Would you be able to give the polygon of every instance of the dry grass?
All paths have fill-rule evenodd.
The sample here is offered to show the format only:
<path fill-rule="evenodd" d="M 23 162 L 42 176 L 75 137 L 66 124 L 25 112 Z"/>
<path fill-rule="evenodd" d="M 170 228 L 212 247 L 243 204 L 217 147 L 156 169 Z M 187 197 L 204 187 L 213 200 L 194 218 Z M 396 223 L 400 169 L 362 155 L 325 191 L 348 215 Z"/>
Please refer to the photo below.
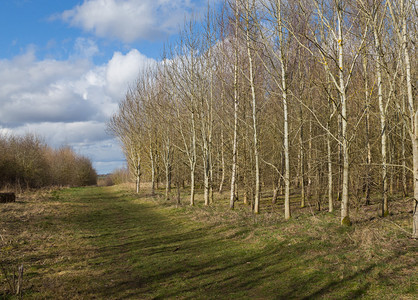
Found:
<path fill-rule="evenodd" d="M 15 266 L 23 264 L 26 278 L 36 274 L 31 280 L 24 282 L 26 291 L 33 289 L 39 291 L 40 295 L 54 284 L 55 278 L 60 276 L 60 267 L 70 261 L 75 254 L 87 257 L 90 253 L 91 247 L 80 240 L 73 244 L 69 238 L 74 235 L 74 230 L 66 225 L 63 220 L 70 219 L 76 205 L 78 210 L 83 208 L 73 203 L 60 201 L 51 190 L 42 190 L 34 192 L 26 192 L 19 195 L 16 203 L 11 203 L 0 206 L 0 233 L 1 237 L 0 250 L 0 260 L 11 269 Z M 48 287 L 44 281 L 38 279 L 48 277 Z"/>
<path fill-rule="evenodd" d="M 386 218 L 378 217 L 378 203 L 352 211 L 354 226 L 348 228 L 339 226 L 339 215 L 317 210 L 311 207 L 299 208 L 297 196 L 292 197 L 293 219 L 284 221 L 282 201 L 272 206 L 268 197 L 263 198 L 261 215 L 253 215 L 249 206 L 238 203 L 232 212 L 228 207 L 227 195 L 215 195 L 215 203 L 208 207 L 202 205 L 202 195 L 198 194 L 196 207 L 188 207 L 188 191 L 182 191 L 182 206 L 164 199 L 164 190 L 160 189 L 156 197 L 150 197 L 149 185 L 143 184 L 144 191 L 139 195 L 129 192 L 134 187 L 130 184 L 114 187 L 52 190 L 21 194 L 15 203 L 0 205 L 0 260 L 8 269 L 24 264 L 23 299 L 83 299 L 104 298 L 108 299 L 193 298 L 316 298 L 349 299 L 362 296 L 373 299 L 413 299 L 416 294 L 417 276 L 416 255 L 418 242 L 408 238 L 411 219 L 408 201 L 391 202 L 391 215 Z M 0 275 L 0 297 L 13 298 L 3 275 Z"/>

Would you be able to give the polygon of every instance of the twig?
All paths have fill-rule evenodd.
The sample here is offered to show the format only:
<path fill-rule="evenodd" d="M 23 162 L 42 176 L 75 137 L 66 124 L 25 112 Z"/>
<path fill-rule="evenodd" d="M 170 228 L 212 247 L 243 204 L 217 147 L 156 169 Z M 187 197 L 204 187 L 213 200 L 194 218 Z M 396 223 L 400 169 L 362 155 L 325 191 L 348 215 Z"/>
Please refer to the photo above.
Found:
<path fill-rule="evenodd" d="M 357 242 L 352 238 L 348 232 L 346 232 L 347 235 L 352 242 L 356 245 L 357 245 Z"/>
<path fill-rule="evenodd" d="M 0 261 L 0 266 L 1 272 L 2 272 L 9 287 L 11 293 L 16 295 L 21 299 L 22 299 L 23 275 L 24 269 L 22 263 L 17 269 L 17 275 L 16 273 L 16 269 L 13 268 L 13 273 L 10 277 L 8 270 L 5 267 L 3 263 Z"/>
<path fill-rule="evenodd" d="M 307 203 L 309 207 L 311 213 L 314 218 L 319 219 L 315 214 L 313 211 L 312 207 L 309 200 L 308 202 L 307 200 Z"/>
<path fill-rule="evenodd" d="M 19 299 L 22 299 L 22 295 L 23 279 L 23 274 L 24 270 L 23 265 L 22 263 L 18 268 L 18 277 L 17 282 L 16 295 L 20 296 L 19 297 Z"/>
<path fill-rule="evenodd" d="M 391 223 L 397 227 L 402 231 L 406 233 L 408 236 L 412 236 L 412 234 L 404 229 L 399 225 L 394 222 L 387 219 L 383 219 L 386 221 Z"/>

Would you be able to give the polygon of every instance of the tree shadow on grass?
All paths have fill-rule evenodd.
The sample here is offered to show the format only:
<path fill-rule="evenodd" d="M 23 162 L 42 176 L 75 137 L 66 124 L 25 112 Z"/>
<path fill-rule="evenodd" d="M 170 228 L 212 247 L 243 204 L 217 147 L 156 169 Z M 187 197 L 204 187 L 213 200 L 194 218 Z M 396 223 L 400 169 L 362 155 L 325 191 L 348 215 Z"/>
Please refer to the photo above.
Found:
<path fill-rule="evenodd" d="M 67 250 L 72 257 L 72 263 L 79 264 L 81 260 L 86 260 L 82 267 L 86 270 L 76 280 L 59 283 L 74 290 L 74 281 L 79 284 L 76 289 L 79 296 L 89 298 L 123 299 L 162 298 L 206 298 L 210 299 L 241 298 L 262 298 L 291 299 L 333 297 L 354 298 L 366 294 L 370 287 L 370 282 L 361 280 L 375 269 L 376 263 L 365 264 L 357 271 L 348 271 L 346 276 L 340 279 L 337 271 L 329 262 L 325 262 L 307 250 L 310 246 L 302 243 L 290 244 L 277 241 L 270 241 L 265 243 L 247 242 L 238 236 L 228 239 L 229 226 L 215 226 L 187 220 L 185 216 L 165 207 L 161 208 L 154 202 L 121 192 L 113 192 L 108 189 L 88 189 L 75 191 L 72 213 L 62 220 L 68 228 L 72 228 L 76 234 L 68 238 L 91 245 L 89 250 L 77 257 L 76 248 Z M 313 252 L 319 245 L 312 245 Z M 346 249 L 339 249 L 341 255 Z"/>

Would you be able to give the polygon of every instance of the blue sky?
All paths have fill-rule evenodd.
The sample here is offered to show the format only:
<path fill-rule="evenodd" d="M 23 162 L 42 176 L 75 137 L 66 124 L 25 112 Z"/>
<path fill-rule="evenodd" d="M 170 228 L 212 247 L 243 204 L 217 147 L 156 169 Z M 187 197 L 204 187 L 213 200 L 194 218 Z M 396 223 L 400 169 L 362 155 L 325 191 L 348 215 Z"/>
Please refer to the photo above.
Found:
<path fill-rule="evenodd" d="M 175 39 L 179 28 L 188 14 L 201 11 L 206 5 L 206 0 L 88 0 L 81 1 L 25 0 L 0 0 L 0 132 L 17 134 L 34 133 L 43 137 L 50 146 L 70 145 L 78 152 L 91 158 L 95 167 L 99 173 L 107 173 L 124 165 L 124 158 L 117 141 L 105 133 L 105 123 L 112 114 L 116 112 L 118 103 L 123 97 L 128 86 L 133 83 L 141 69 L 159 58 L 164 42 L 168 39 Z"/>

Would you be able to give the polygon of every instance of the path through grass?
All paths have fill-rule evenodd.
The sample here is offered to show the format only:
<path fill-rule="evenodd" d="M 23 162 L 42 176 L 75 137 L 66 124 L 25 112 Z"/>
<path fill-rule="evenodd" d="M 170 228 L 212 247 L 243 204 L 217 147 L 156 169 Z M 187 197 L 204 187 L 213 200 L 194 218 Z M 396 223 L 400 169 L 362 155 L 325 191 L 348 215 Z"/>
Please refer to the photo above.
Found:
<path fill-rule="evenodd" d="M 199 208 L 177 207 L 149 197 L 144 194 L 139 197 L 122 189 L 112 187 L 102 188 L 93 187 L 63 190 L 41 199 L 24 199 L 17 203 L 4 205 L 0 209 L 0 228 L 3 240 L 0 259 L 9 268 L 21 263 L 25 266 L 24 299 L 162 299 L 166 298 L 215 299 L 286 299 L 317 298 L 350 299 L 361 296 L 378 299 L 415 298 L 417 278 L 415 241 L 396 238 L 397 245 L 382 249 L 359 244 L 355 229 L 341 229 L 336 222 L 307 218 L 274 225 L 264 226 L 254 222 L 240 222 L 235 213 L 228 214 L 229 221 L 211 220 L 211 209 Z M 4 284 L 0 291 L 7 298 L 12 298 L 7 292 L 7 288 Z M 206 221 L 196 220 L 200 214 Z M 6 283 L 3 275 L 0 283 Z"/>

